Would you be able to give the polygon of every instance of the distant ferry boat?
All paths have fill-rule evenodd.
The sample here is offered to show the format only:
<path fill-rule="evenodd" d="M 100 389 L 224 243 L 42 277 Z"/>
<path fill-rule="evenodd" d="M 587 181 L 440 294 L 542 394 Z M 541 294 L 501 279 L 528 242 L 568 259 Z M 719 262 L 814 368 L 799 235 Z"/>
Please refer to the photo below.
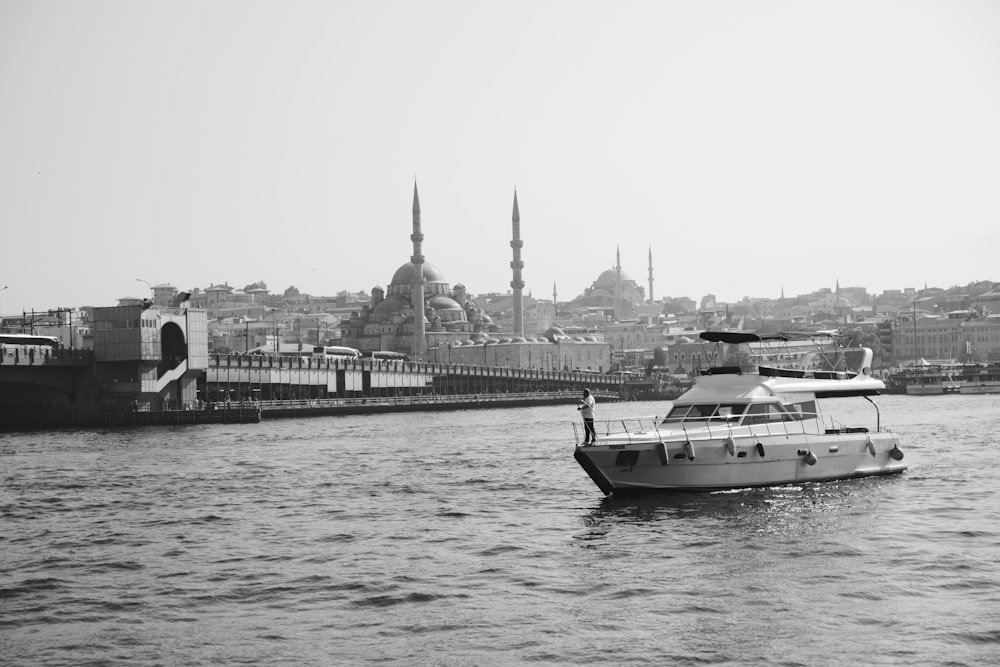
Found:
<path fill-rule="evenodd" d="M 911 395 L 974 394 L 985 394 L 1000 393 L 1000 362 L 957 364 L 938 364 L 923 366 L 912 366 L 890 375 L 886 382 L 887 392 Z"/>

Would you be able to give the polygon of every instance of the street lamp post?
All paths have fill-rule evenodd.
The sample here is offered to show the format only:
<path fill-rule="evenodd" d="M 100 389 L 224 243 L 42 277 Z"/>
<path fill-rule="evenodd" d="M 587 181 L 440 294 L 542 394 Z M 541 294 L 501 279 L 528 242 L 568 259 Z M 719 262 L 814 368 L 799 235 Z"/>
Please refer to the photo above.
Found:
<path fill-rule="evenodd" d="M 276 317 L 275 315 L 276 309 L 272 309 L 272 327 L 274 339 L 274 351 L 277 356 L 279 349 L 276 322 Z"/>
<path fill-rule="evenodd" d="M 154 297 L 154 293 L 152 285 L 147 281 L 143 279 L 137 277 L 136 281 L 145 283 L 149 289 L 150 291 L 150 300 L 152 301 Z"/>

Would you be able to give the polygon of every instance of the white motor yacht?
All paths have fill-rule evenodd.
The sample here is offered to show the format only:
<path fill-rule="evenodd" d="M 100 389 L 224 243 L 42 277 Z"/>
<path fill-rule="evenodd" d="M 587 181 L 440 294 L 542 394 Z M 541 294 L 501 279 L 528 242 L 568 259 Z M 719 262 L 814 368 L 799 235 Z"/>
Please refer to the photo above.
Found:
<path fill-rule="evenodd" d="M 581 444 L 578 432 L 575 459 L 605 494 L 621 495 L 669 491 L 707 491 L 749 487 L 794 484 L 899 473 L 906 469 L 897 435 L 882 427 L 877 405 L 870 399 L 886 388 L 883 382 L 871 376 L 872 351 L 867 348 L 837 348 L 833 337 L 820 341 L 815 333 L 808 336 L 816 351 L 806 355 L 781 354 L 790 340 L 802 342 L 804 334 L 759 334 L 743 331 L 702 332 L 702 342 L 717 350 L 704 356 L 742 360 L 744 366 L 720 366 L 704 370 L 691 389 L 674 401 L 666 418 L 650 417 L 597 423 L 597 444 Z M 863 407 L 873 416 L 862 424 L 843 424 L 821 413 L 820 402 L 849 399 L 869 402 Z M 748 367 L 753 356 L 777 361 L 777 365 Z M 733 355 L 741 347 L 750 349 L 750 355 Z M 782 363 L 797 366 L 783 369 Z"/>

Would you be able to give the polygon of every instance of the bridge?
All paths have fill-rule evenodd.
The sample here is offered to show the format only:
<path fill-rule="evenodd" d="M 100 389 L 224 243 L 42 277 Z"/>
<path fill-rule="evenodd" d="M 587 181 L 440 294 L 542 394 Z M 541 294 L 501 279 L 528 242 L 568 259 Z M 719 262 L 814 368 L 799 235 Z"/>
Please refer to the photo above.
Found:
<path fill-rule="evenodd" d="M 205 401 L 263 401 L 382 398 L 406 396 L 459 396 L 580 392 L 586 387 L 599 395 L 619 397 L 625 390 L 626 381 L 620 376 L 578 371 L 360 359 L 331 359 L 317 360 L 306 357 L 280 357 L 235 354 L 231 355 L 212 355 L 198 394 Z"/>
<path fill-rule="evenodd" d="M 6 359 L 0 365 L 0 427 L 45 426 L 130 425 L 224 421 L 255 421 L 259 418 L 415 410 L 426 411 L 576 402 L 583 388 L 589 388 L 601 401 L 628 398 L 631 390 L 623 377 L 582 371 L 375 360 L 315 360 L 308 357 L 273 357 L 262 355 L 209 355 L 207 368 L 197 378 L 198 400 L 183 402 L 165 400 L 161 410 L 135 405 L 120 389 L 108 394 L 105 383 L 98 381 L 92 352 L 66 350 L 50 357 Z M 158 377 L 157 387 L 166 386 L 172 379 L 189 370 L 184 360 Z"/>

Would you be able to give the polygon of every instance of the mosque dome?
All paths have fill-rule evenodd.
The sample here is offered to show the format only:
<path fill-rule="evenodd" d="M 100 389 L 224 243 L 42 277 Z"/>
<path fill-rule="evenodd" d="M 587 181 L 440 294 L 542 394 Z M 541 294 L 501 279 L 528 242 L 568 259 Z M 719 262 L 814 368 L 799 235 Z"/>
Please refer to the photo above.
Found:
<path fill-rule="evenodd" d="M 372 311 L 372 315 L 378 317 L 395 315 L 410 307 L 408 300 L 398 295 L 392 295 L 380 302 Z"/>
<path fill-rule="evenodd" d="M 404 296 L 408 299 L 412 291 L 413 281 L 418 269 L 411 261 L 397 269 L 387 290 L 387 294 Z M 434 265 L 428 262 L 423 262 L 424 295 L 445 295 L 450 291 L 443 273 Z"/>
<path fill-rule="evenodd" d="M 432 298 L 429 305 L 437 311 L 446 310 L 457 310 L 464 313 L 464 310 L 460 304 L 450 297 L 439 295 Z"/>
<path fill-rule="evenodd" d="M 391 281 L 390 285 L 412 285 L 414 278 L 417 273 L 417 265 L 411 262 L 408 262 L 397 269 Z M 441 283 L 446 282 L 444 275 L 435 265 L 425 261 L 423 264 L 423 274 L 424 280 L 428 283 Z"/>
<path fill-rule="evenodd" d="M 623 269 L 620 272 L 616 269 L 612 268 L 602 272 L 595 282 L 595 286 L 614 285 L 619 279 L 623 282 L 633 280 L 629 274 Z"/>
<path fill-rule="evenodd" d="M 447 296 L 442 295 L 432 296 L 428 304 L 440 318 L 442 322 L 466 321 L 466 312 L 458 302 Z"/>

